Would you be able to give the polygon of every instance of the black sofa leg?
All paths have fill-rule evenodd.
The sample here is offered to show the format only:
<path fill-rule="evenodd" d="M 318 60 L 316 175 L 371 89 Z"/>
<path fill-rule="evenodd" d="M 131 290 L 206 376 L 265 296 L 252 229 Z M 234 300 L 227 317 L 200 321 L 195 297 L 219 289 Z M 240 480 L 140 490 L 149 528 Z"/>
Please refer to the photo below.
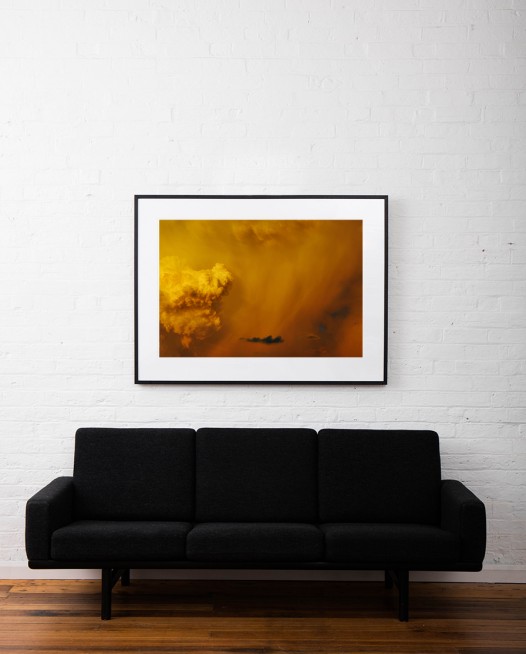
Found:
<path fill-rule="evenodd" d="M 399 620 L 405 622 L 409 619 L 409 570 L 385 570 L 385 587 L 390 590 L 395 584 L 397 588 L 399 596 Z"/>
<path fill-rule="evenodd" d="M 126 569 L 122 571 L 121 576 L 121 585 L 124 586 L 129 586 L 130 584 L 130 569 Z"/>
<path fill-rule="evenodd" d="M 399 570 L 397 574 L 398 578 L 399 602 L 399 620 L 405 622 L 409 620 L 409 572 L 406 570 Z"/>
<path fill-rule="evenodd" d="M 111 620 L 111 611 L 112 589 L 113 586 L 112 581 L 112 571 L 109 567 L 102 570 L 101 582 L 102 580 L 101 591 L 101 620 Z"/>
<path fill-rule="evenodd" d="M 101 620 L 111 620 L 112 589 L 119 579 L 124 587 L 130 584 L 130 569 L 121 569 L 103 568 L 101 578 Z"/>

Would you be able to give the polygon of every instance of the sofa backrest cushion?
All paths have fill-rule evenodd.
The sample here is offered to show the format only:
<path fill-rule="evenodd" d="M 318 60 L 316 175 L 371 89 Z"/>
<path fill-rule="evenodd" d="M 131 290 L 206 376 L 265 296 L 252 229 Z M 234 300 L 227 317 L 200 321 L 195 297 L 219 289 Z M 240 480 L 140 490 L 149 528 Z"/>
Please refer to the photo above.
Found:
<path fill-rule="evenodd" d="M 315 430 L 305 429 L 265 428 L 205 428 L 197 430 L 196 443 L 196 521 L 204 522 L 312 522 L 317 520 L 317 438 Z"/>
<path fill-rule="evenodd" d="M 190 429 L 108 428 L 83 428 L 77 430 L 74 463 L 74 478 L 76 517 L 84 519 L 163 520 L 193 520 L 194 503 L 195 431 Z"/>
<path fill-rule="evenodd" d="M 438 435 L 433 431 L 415 430 L 326 429 L 319 432 L 319 509 L 321 522 L 376 522 L 438 524 L 440 517 L 440 459 Z"/>

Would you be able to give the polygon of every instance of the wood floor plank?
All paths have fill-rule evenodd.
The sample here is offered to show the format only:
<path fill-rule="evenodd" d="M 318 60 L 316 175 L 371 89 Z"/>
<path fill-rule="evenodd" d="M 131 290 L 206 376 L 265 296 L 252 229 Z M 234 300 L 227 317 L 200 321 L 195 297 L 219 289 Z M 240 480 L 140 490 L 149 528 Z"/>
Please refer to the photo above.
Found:
<path fill-rule="evenodd" d="M 70 652 L 101 654 L 129 652 L 207 654 L 340 654 L 344 653 L 399 654 L 526 654 L 526 585 L 412 583 L 411 587 L 410 622 L 401 624 L 396 617 L 396 593 L 385 589 L 381 583 L 321 582 L 163 581 L 135 580 L 130 587 L 115 586 L 112 621 L 101 621 L 99 601 L 100 582 L 95 580 L 20 580 L 0 582 L 0 653 L 25 654 L 36 652 L 51 654 Z"/>

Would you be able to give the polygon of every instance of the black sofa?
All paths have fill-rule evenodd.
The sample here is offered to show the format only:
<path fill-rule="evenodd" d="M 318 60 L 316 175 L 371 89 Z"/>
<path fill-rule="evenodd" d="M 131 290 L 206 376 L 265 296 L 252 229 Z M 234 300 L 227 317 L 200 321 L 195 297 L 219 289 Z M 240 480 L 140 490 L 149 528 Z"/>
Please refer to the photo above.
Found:
<path fill-rule="evenodd" d="M 111 589 L 118 579 L 128 585 L 131 569 L 161 568 L 218 569 L 385 570 L 386 585 L 399 587 L 399 620 L 407 621 L 409 570 L 479 571 L 485 554 L 486 524 L 484 504 L 459 481 L 441 480 L 439 440 L 435 431 L 411 430 L 289 429 L 281 428 L 129 429 L 82 428 L 76 434 L 73 477 L 58 477 L 28 500 L 26 515 L 26 549 L 30 568 L 97 568 L 102 570 L 102 620 L 111 618 Z"/>

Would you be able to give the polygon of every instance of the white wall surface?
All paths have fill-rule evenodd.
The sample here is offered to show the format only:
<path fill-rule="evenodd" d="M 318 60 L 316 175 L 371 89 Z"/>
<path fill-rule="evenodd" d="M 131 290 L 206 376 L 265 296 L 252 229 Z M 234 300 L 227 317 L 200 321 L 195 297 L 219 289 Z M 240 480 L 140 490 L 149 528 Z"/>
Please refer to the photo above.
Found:
<path fill-rule="evenodd" d="M 27 0 L 0 0 L 0 467 L 0 567 L 4 575 L 27 576 L 23 538 L 25 500 L 54 476 L 71 473 L 74 431 L 80 426 L 185 426 L 244 425 L 435 428 L 440 433 L 444 476 L 463 480 L 485 501 L 490 524 L 485 578 L 491 580 L 526 580 L 526 0 Z M 389 382 L 386 387 L 136 386 L 133 382 L 133 194 L 389 194 L 390 202 Z"/>

